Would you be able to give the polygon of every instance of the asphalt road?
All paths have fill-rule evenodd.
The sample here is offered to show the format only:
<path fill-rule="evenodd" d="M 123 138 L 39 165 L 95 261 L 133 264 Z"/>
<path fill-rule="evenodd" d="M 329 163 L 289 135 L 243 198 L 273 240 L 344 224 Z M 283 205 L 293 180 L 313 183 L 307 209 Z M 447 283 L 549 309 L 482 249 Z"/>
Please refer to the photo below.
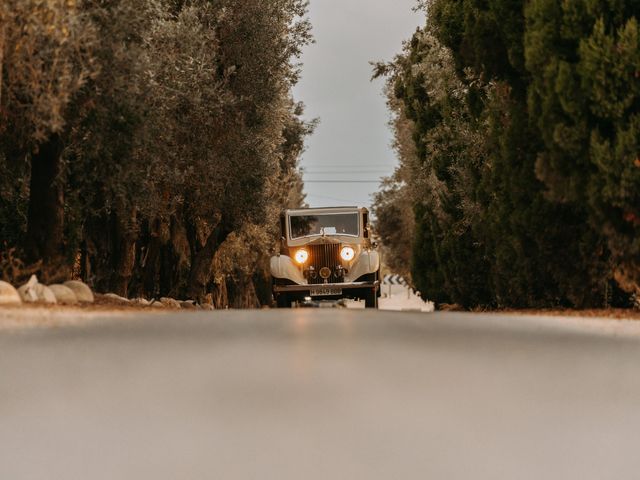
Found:
<path fill-rule="evenodd" d="M 224 312 L 103 321 L 79 327 L 0 332 L 0 480 L 17 480 L 382 479 L 580 479 L 640 479 L 640 337 L 637 330 L 606 326 L 581 326 L 576 321 L 461 314 L 416 314 L 325 309 L 284 311 Z"/>

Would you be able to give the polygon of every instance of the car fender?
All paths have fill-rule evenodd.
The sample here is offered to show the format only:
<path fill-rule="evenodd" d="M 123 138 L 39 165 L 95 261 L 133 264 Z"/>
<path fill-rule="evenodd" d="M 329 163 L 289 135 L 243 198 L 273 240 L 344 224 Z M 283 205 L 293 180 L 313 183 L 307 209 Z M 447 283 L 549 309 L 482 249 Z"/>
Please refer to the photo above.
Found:
<path fill-rule="evenodd" d="M 344 281 L 351 282 L 357 281 L 357 279 L 364 275 L 374 273 L 378 271 L 380 267 L 380 257 L 378 252 L 374 250 L 364 250 L 357 258 L 354 262 L 349 271 L 349 272 Z"/>
<path fill-rule="evenodd" d="M 305 284 L 307 283 L 300 269 L 289 256 L 283 255 L 279 255 L 271 257 L 270 266 L 271 275 L 275 278 L 290 280 L 298 284 Z"/>

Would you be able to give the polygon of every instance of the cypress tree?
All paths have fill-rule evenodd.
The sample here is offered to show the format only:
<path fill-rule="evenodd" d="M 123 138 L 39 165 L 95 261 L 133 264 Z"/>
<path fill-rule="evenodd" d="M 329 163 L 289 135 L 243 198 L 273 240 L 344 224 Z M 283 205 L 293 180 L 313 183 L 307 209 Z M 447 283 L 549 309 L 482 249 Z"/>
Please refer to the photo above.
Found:
<path fill-rule="evenodd" d="M 537 158 L 536 170 L 545 183 L 551 196 L 561 202 L 571 202 L 586 210 L 589 224 L 605 238 L 610 252 L 611 275 L 629 291 L 640 292 L 640 41 L 637 16 L 640 11 L 640 2 L 595 0 L 561 3 L 537 0 L 527 7 L 526 65 L 530 73 L 529 106 L 545 146 Z"/>

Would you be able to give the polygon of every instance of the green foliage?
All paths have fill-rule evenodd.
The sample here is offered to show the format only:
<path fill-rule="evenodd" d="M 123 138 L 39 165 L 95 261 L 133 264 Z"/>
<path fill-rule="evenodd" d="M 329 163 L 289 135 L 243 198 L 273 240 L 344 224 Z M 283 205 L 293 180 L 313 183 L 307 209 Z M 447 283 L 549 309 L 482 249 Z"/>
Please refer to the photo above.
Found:
<path fill-rule="evenodd" d="M 415 237 L 411 262 L 412 279 L 418 289 L 438 302 L 452 301 L 467 305 L 490 302 L 485 285 L 488 271 L 485 257 L 473 254 L 481 247 L 476 236 L 478 207 L 476 191 L 483 160 L 483 148 L 479 137 L 480 125 L 467 107 L 468 88 L 457 76 L 452 56 L 429 31 L 416 33 L 405 56 L 400 56 L 390 68 L 391 76 L 388 91 L 391 96 L 389 104 L 396 114 L 395 126 L 397 149 L 401 154 L 402 166 L 388 187 L 377 196 L 378 229 L 388 248 L 400 251 L 391 255 L 391 259 L 410 247 L 406 240 Z M 415 231 L 401 237 L 395 232 L 392 217 L 402 211 L 415 213 Z M 414 151 L 408 148 L 407 130 L 415 146 Z M 400 215 L 396 222 L 409 223 Z M 441 267 L 434 270 L 433 264 Z"/>
<path fill-rule="evenodd" d="M 24 165 L 18 162 L 17 165 L 10 165 L 5 159 L 0 156 L 0 220 L 0 250 L 8 249 L 9 246 L 20 245 L 24 238 L 26 227 L 26 221 L 28 201 L 28 185 L 25 181 L 25 175 L 23 171 Z"/>
<path fill-rule="evenodd" d="M 72 119 L 69 110 L 88 82 L 98 71 L 93 52 L 98 40 L 96 32 L 81 6 L 73 2 L 26 0 L 4 0 L 0 12 L 0 58 L 3 63 L 1 93 L 0 141 L 10 150 L 32 148 L 47 140 L 52 133 L 60 133 Z"/>
<path fill-rule="evenodd" d="M 521 82 L 520 77 L 524 70 L 522 36 L 524 19 L 522 14 L 523 0 L 433 0 L 429 7 L 430 26 L 442 44 L 451 49 L 459 72 L 470 66 L 476 72 L 481 73 L 485 79 L 497 79 L 508 80 L 514 87 Z"/>
<path fill-rule="evenodd" d="M 299 76 L 296 60 L 302 47 L 311 40 L 305 0 L 192 0 L 94 1 L 60 2 L 11 1 L 0 8 L 0 64 L 3 68 L 0 96 L 4 116 L 0 117 L 0 169 L 10 169 L 12 161 L 25 167 L 14 171 L 19 180 L 10 185 L 0 181 L 0 233 L 9 246 L 19 244 L 31 219 L 25 217 L 25 203 L 29 203 L 29 161 L 53 133 L 64 141 L 60 159 L 61 170 L 49 184 L 60 186 L 64 223 L 64 250 L 75 263 L 75 272 L 100 289 L 133 295 L 206 295 L 228 276 L 234 281 L 237 299 L 220 297 L 223 302 L 252 304 L 252 277 L 263 270 L 264 260 L 277 236 L 277 216 L 282 207 L 299 205 L 304 200 L 298 163 L 305 139 L 314 126 L 301 120 L 303 106 L 292 100 L 291 91 Z M 48 52 L 51 63 L 41 57 Z"/>
<path fill-rule="evenodd" d="M 415 217 L 411 267 L 414 284 L 428 297 L 440 302 L 455 302 L 467 307 L 605 306 L 611 301 L 610 291 L 618 289 L 614 280 L 629 291 L 638 290 L 638 236 L 640 200 L 638 98 L 638 35 L 632 2 L 574 2 L 499 0 L 432 0 L 424 3 L 429 12 L 427 26 L 415 35 L 391 65 L 377 65 L 378 74 L 389 75 L 387 89 L 397 143 L 412 139 L 415 155 L 400 155 L 401 166 L 377 197 L 382 216 L 378 226 L 394 257 L 403 245 L 392 233 L 399 223 L 388 219 L 411 206 Z"/>
<path fill-rule="evenodd" d="M 592 1 L 564 2 L 534 1 L 526 8 L 527 30 L 525 37 L 527 67 L 531 74 L 529 105 L 544 143 L 537 160 L 536 170 L 554 199 L 577 204 L 586 209 L 589 224 L 603 235 L 611 252 L 613 273 L 621 284 L 630 290 L 636 290 L 640 284 L 640 143 L 640 41 L 637 15 L 640 5 L 637 1 Z"/>

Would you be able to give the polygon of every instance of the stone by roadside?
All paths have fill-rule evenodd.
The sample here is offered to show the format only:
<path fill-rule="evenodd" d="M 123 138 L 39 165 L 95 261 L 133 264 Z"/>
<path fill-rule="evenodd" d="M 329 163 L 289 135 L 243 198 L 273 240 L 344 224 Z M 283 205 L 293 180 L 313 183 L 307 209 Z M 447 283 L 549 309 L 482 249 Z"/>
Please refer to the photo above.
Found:
<path fill-rule="evenodd" d="M 73 291 L 78 301 L 82 303 L 92 303 L 95 301 L 95 297 L 88 285 L 83 282 L 75 280 L 71 280 L 64 283 L 66 287 Z"/>
<path fill-rule="evenodd" d="M 75 305 L 79 303 L 77 297 L 73 291 L 68 287 L 64 285 L 60 284 L 54 284 L 49 286 L 49 289 L 54 293 L 56 300 L 58 304 L 67 305 Z"/>
<path fill-rule="evenodd" d="M 0 281 L 0 305 L 20 305 L 22 302 L 21 298 L 17 290 L 10 284 L 4 281 Z"/>
<path fill-rule="evenodd" d="M 98 312 L 113 311 L 155 311 L 156 309 L 152 308 L 150 302 L 142 303 L 131 301 L 124 302 L 118 299 L 105 295 L 95 293 L 93 303 L 77 303 L 72 305 L 54 304 L 48 304 L 41 302 L 26 304 L 27 303 L 2 306 L 2 310 L 0 310 L 0 317 L 3 310 L 14 310 L 18 311 L 21 309 L 39 310 L 60 311 L 94 311 Z"/>
<path fill-rule="evenodd" d="M 109 293 L 107 294 L 94 294 L 95 300 L 91 306 L 88 306 L 89 309 L 104 310 L 121 310 L 144 311 L 180 310 L 185 308 L 180 301 L 164 297 L 158 300 L 148 300 L 143 298 L 127 299 L 114 294 Z M 200 307 L 194 305 L 192 309 L 200 309 Z"/>
<path fill-rule="evenodd" d="M 23 312 L 29 315 L 40 312 L 86 312 L 99 314 L 109 312 L 123 313 L 128 312 L 138 313 L 142 312 L 157 313 L 186 310 L 191 311 L 200 311 L 209 309 L 191 302 L 168 301 L 171 299 L 165 299 L 164 303 L 158 300 L 152 301 L 140 298 L 132 300 L 125 299 L 113 294 L 100 294 L 94 293 L 94 303 L 61 304 L 60 302 L 53 304 L 40 301 L 32 303 L 16 303 L 18 302 L 0 304 L 0 324 L 7 312 Z"/>
<path fill-rule="evenodd" d="M 214 308 L 210 305 L 199 305 L 194 302 L 178 300 L 166 297 L 148 300 L 143 298 L 128 299 L 113 293 L 98 294 L 93 292 L 89 286 L 82 281 L 74 280 L 67 281 L 62 284 L 45 285 L 40 283 L 36 276 L 32 275 L 28 282 L 23 285 L 16 287 L 4 281 L 0 281 L 0 305 L 4 308 L 31 309 L 36 311 L 46 309 L 54 311 L 61 308 L 87 311 L 152 310 L 179 310 L 183 309 L 196 310 L 210 310 Z M 0 321 L 3 313 L 0 309 Z"/>

